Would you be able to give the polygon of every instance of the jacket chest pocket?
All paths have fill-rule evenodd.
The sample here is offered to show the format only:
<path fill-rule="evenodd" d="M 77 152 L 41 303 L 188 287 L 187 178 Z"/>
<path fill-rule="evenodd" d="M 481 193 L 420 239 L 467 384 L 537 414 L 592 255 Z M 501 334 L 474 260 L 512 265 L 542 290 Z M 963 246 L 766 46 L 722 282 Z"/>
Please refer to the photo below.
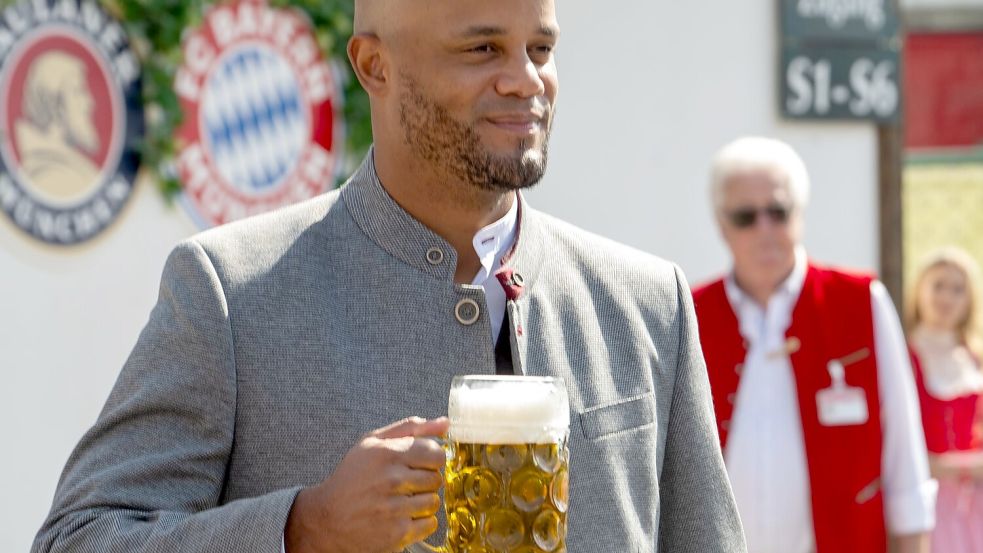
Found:
<path fill-rule="evenodd" d="M 588 440 L 593 440 L 650 426 L 656 423 L 656 409 L 653 391 L 642 395 L 587 409 L 580 413 L 580 421 L 584 436 Z"/>

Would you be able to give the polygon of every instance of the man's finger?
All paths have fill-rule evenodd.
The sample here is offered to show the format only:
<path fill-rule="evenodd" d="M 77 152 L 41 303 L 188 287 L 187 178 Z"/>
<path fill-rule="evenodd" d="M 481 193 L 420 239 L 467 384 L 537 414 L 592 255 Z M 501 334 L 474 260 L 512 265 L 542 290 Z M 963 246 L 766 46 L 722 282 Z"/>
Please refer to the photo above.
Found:
<path fill-rule="evenodd" d="M 411 518 L 416 519 L 428 518 L 436 515 L 441 506 L 440 498 L 438 494 L 434 493 L 422 493 L 410 496 L 406 498 L 405 509 Z"/>
<path fill-rule="evenodd" d="M 382 428 L 374 430 L 368 433 L 369 436 L 385 439 L 408 437 L 439 437 L 445 435 L 449 426 L 449 420 L 445 417 L 429 420 L 424 419 L 420 417 L 410 417 Z"/>
<path fill-rule="evenodd" d="M 405 534 L 404 538 L 401 542 L 401 547 L 404 548 L 412 544 L 424 541 L 438 529 L 438 522 L 435 516 L 413 519 L 410 523 Z"/>
<path fill-rule="evenodd" d="M 400 475 L 400 483 L 396 491 L 397 494 L 404 495 L 410 495 L 424 493 L 435 492 L 440 489 L 443 482 L 443 478 L 440 473 L 433 470 L 426 470 L 406 469 Z"/>
<path fill-rule="evenodd" d="M 414 438 L 412 443 L 407 449 L 403 458 L 404 463 L 410 468 L 437 471 L 444 467 L 446 460 L 446 454 L 441 444 L 430 438 Z"/>

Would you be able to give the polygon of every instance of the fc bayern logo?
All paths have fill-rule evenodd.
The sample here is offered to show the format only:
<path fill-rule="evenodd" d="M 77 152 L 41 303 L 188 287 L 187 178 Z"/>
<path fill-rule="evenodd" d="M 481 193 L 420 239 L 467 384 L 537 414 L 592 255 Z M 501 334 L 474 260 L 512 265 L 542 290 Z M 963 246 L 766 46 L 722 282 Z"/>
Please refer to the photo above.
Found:
<path fill-rule="evenodd" d="M 270 8 L 264 1 L 242 0 L 217 6 L 207 11 L 203 25 L 186 36 L 182 46 L 184 61 L 175 78 L 175 88 L 181 100 L 185 118 L 177 136 L 180 151 L 177 166 L 187 201 L 203 226 L 218 225 L 313 197 L 333 187 L 342 118 L 335 116 L 341 100 L 333 68 L 323 58 L 308 20 L 300 12 Z"/>
<path fill-rule="evenodd" d="M 114 221 L 130 195 L 139 165 L 138 145 L 143 132 L 143 116 L 140 98 L 140 67 L 120 24 L 92 0 L 24 0 L 5 9 L 0 23 L 0 127 L 4 136 L 0 144 L 0 209 L 22 230 L 47 243 L 62 245 L 78 244 L 96 236 Z"/>

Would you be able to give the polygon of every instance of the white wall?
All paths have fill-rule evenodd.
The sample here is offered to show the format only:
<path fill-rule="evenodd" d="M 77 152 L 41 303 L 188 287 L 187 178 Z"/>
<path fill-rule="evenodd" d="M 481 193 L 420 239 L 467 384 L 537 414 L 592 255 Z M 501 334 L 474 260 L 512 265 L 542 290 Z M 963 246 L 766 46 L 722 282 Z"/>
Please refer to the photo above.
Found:
<path fill-rule="evenodd" d="M 0 552 L 27 552 L 32 539 L 49 508 L 58 477 L 75 443 L 94 421 L 156 299 L 157 286 L 166 255 L 176 242 L 196 230 L 180 209 L 167 206 L 151 181 L 140 179 L 129 204 L 114 225 L 95 241 L 74 251 L 36 245 L 0 216 L 0 376 L 0 439 L 4 449 L 0 461 Z"/>
<path fill-rule="evenodd" d="M 528 197 L 537 205 L 591 230 L 679 262 L 692 281 L 700 281 L 725 269 L 729 260 L 710 215 L 707 187 L 708 163 L 719 147 L 742 134 L 767 134 L 787 140 L 800 152 L 809 167 L 813 183 L 813 200 L 806 213 L 806 246 L 814 257 L 859 268 L 876 269 L 878 257 L 876 134 L 873 125 L 854 123 L 786 123 L 779 120 L 776 77 L 776 10 L 773 2 L 718 2 L 695 0 L 686 2 L 633 2 L 630 16 L 622 11 L 606 13 L 590 3 L 568 3 L 561 5 L 560 94 L 548 178 Z"/>
<path fill-rule="evenodd" d="M 780 122 L 776 110 L 774 2 L 657 2 L 634 0 L 618 3 L 619 10 L 602 10 L 596 2 L 563 2 L 559 7 L 563 36 L 560 52 L 561 93 L 548 178 L 529 196 L 535 205 L 587 228 L 679 262 L 694 281 L 725 269 L 728 259 L 712 225 L 705 186 L 707 162 L 721 144 L 743 133 L 779 135 L 798 148 L 810 167 L 814 183 L 813 202 L 807 213 L 807 246 L 817 258 L 872 269 L 877 261 L 876 142 L 873 128 L 864 124 L 805 124 Z M 6 223 L 0 223 L 0 371 L 5 382 L 0 388 L 0 491 L 0 552 L 25 551 L 47 511 L 61 469 L 71 449 L 95 417 L 153 305 L 164 258 L 172 245 L 195 230 L 181 209 L 166 206 L 150 182 L 141 182 L 129 207 L 103 238 L 79 250 L 63 251 L 37 246 Z"/>

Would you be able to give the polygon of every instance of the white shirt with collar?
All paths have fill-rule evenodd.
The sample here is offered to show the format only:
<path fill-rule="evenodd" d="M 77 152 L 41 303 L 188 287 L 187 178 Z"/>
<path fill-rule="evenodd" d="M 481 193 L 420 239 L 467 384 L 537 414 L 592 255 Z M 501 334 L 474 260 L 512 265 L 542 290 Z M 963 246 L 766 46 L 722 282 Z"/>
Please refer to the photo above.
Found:
<path fill-rule="evenodd" d="M 472 284 L 483 287 L 492 328 L 492 343 L 496 342 L 504 320 L 506 307 L 506 294 L 494 273 L 502 266 L 502 260 L 515 243 L 518 220 L 518 211 L 519 201 L 516 193 L 513 197 L 511 207 L 504 217 L 477 231 L 473 239 L 472 244 L 481 264 L 481 268 L 473 279 Z"/>
<path fill-rule="evenodd" d="M 725 281 L 726 294 L 739 322 L 740 334 L 749 343 L 725 452 L 725 462 L 740 513 L 749 553 L 809 553 L 815 550 L 808 470 L 794 377 L 788 356 L 769 354 L 784 350 L 785 335 L 806 276 L 807 261 L 804 249 L 796 249 L 794 270 L 762 308 L 739 288 L 732 274 Z M 911 366 L 897 313 L 883 284 L 875 280 L 870 285 L 883 440 L 882 485 L 888 533 L 895 535 L 915 534 L 930 530 L 934 525 L 936 482 L 930 478 L 918 403 Z"/>
<path fill-rule="evenodd" d="M 483 286 L 492 329 L 491 341 L 494 347 L 504 321 L 507 299 L 503 288 L 494 273 L 501 265 L 502 259 L 511 249 L 515 242 L 518 223 L 518 201 L 517 192 L 513 198 L 511 207 L 504 217 L 477 231 L 473 239 L 472 244 L 482 266 L 471 283 L 475 286 Z M 285 553 L 285 535 L 281 544 L 281 553 Z"/>

